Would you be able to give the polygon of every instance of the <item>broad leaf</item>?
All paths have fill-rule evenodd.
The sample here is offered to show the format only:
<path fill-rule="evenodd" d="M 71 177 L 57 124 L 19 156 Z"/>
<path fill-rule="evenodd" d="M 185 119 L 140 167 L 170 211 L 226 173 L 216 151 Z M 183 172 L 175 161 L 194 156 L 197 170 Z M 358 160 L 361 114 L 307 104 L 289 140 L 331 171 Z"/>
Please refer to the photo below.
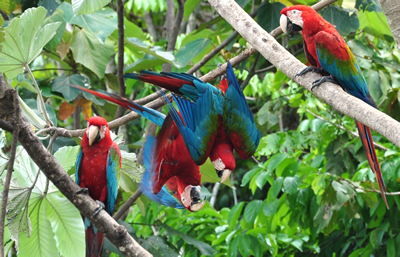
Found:
<path fill-rule="evenodd" d="M 179 49 L 175 56 L 177 60 L 176 61 L 177 65 L 180 67 L 184 67 L 195 57 L 200 53 L 210 44 L 211 40 L 207 38 L 201 38 L 190 42 L 184 46 Z"/>
<path fill-rule="evenodd" d="M 257 20 L 261 27 L 265 29 L 268 32 L 270 32 L 277 27 L 279 27 L 280 11 L 285 7 L 282 3 L 276 2 L 271 4 L 269 1 L 266 1 L 258 8 L 257 13 Z"/>
<path fill-rule="evenodd" d="M 228 220 L 229 227 L 232 231 L 233 230 L 238 221 L 239 217 L 240 216 L 244 206 L 244 202 L 240 202 L 240 203 L 234 206 L 233 207 L 229 213 L 227 222 Z"/>
<path fill-rule="evenodd" d="M 39 55 L 45 45 L 54 35 L 61 22 L 50 23 L 42 26 L 44 20 L 45 20 L 47 11 L 42 7 L 38 8 L 31 8 L 27 10 L 19 17 L 12 19 L 9 26 L 5 27 L 5 42 L 2 44 L 3 48 L 0 54 L 0 70 L 6 74 L 8 78 L 13 78 L 23 71 L 24 64 L 28 64 Z"/>
<path fill-rule="evenodd" d="M 357 15 L 354 10 L 352 11 L 336 6 L 327 6 L 320 11 L 320 13 L 323 17 L 326 20 L 335 26 L 335 27 L 342 36 L 347 35 L 351 33 L 353 33 L 357 31 L 359 27 L 359 21 Z"/>
<path fill-rule="evenodd" d="M 59 76 L 53 80 L 52 85 L 52 91 L 54 91 L 62 93 L 63 97 L 69 102 L 75 99 L 81 91 L 71 87 L 68 85 L 74 85 L 84 87 L 87 82 L 87 78 L 81 75 L 77 74 L 74 74 L 70 76 Z"/>
<path fill-rule="evenodd" d="M 155 57 L 165 62 L 170 63 L 176 66 L 174 63 L 175 59 L 175 58 L 171 52 L 167 52 L 163 50 L 162 49 L 162 48 L 158 46 L 150 46 L 145 43 L 144 42 L 137 38 L 128 38 L 127 44 L 137 49 Z"/>
<path fill-rule="evenodd" d="M 94 34 L 84 28 L 80 29 L 75 27 L 72 35 L 70 47 L 74 55 L 76 62 L 83 64 L 85 66 L 94 72 L 98 77 L 102 78 L 104 75 L 106 66 L 109 61 L 111 56 L 114 52 L 114 48 L 112 44 L 106 40 L 105 44 L 101 44 Z"/>
<path fill-rule="evenodd" d="M 122 159 L 123 159 L 122 163 L 122 167 L 121 171 L 125 173 L 132 179 L 136 182 L 139 183 L 141 180 L 142 175 L 144 171 L 144 168 L 137 162 L 137 158 L 135 153 L 129 153 L 125 151 L 121 150 Z"/>
<path fill-rule="evenodd" d="M 109 3 L 112 0 L 98 0 L 94 1 L 80 0 L 72 0 L 71 2 L 73 11 L 76 16 L 79 15 L 85 14 L 92 13 L 100 9 Z"/>
<path fill-rule="evenodd" d="M 300 179 L 297 175 L 293 177 L 287 177 L 285 178 L 283 183 L 285 191 L 286 192 L 289 194 L 293 194 L 293 193 L 297 192 L 297 190 L 300 184 Z"/>
<path fill-rule="evenodd" d="M 80 150 L 80 146 L 67 146 L 59 149 L 58 150 L 54 155 L 54 156 L 62 167 L 66 171 L 70 170 L 75 164 L 77 156 Z"/>
<path fill-rule="evenodd" d="M 246 207 L 244 213 L 244 218 L 248 223 L 253 224 L 263 205 L 261 200 L 252 200 Z"/>

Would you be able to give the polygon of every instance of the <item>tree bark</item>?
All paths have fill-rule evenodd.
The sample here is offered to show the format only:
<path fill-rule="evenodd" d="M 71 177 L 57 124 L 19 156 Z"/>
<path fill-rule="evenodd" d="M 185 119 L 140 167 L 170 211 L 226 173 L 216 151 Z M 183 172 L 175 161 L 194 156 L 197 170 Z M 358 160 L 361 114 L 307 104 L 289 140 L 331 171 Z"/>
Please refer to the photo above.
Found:
<path fill-rule="evenodd" d="M 394 38 L 397 44 L 397 47 L 400 51 L 400 15 L 399 17 L 400 9 L 400 2 L 396 0 L 379 0 L 380 3 L 383 11 L 386 17 Z"/>
<path fill-rule="evenodd" d="M 283 47 L 269 34 L 264 30 L 233 0 L 208 0 L 209 2 L 226 21 L 232 25 L 235 30 L 270 62 L 290 78 L 311 92 L 312 82 L 320 78 L 318 74 L 311 72 L 303 76 L 294 77 L 297 73 L 307 67 L 292 55 Z M 346 93 L 337 85 L 330 83 L 324 83 L 313 91 L 314 95 L 327 103 L 336 110 L 351 117 L 368 126 L 387 138 L 393 143 L 400 147 L 400 123 L 389 116 L 383 113 L 360 100 Z"/>

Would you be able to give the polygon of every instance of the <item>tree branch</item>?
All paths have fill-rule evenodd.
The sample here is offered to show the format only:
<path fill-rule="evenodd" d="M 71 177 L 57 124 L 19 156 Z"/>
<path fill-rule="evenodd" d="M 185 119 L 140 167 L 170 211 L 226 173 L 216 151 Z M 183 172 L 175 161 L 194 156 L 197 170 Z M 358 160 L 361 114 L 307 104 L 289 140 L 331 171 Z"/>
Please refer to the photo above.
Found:
<path fill-rule="evenodd" d="M 129 210 L 130 206 L 132 206 L 135 201 L 139 198 L 142 193 L 140 189 L 138 189 L 121 207 L 114 215 L 113 217 L 116 221 L 117 220 L 122 217 L 122 216 L 125 212 Z"/>
<path fill-rule="evenodd" d="M 8 167 L 4 185 L 1 203 L 0 226 L 0 242 L 4 242 L 4 235 L 5 223 L 6 209 L 8 201 L 8 197 L 11 179 L 13 171 L 14 163 L 16 155 L 16 150 L 18 142 L 19 126 L 20 110 L 19 105 L 18 92 L 15 90 L 13 90 L 14 110 L 14 126 L 13 137 L 11 146 L 10 157 L 8 161 Z M 3 257 L 4 255 L 4 245 L 2 244 L 0 248 L 0 256 Z"/>
<path fill-rule="evenodd" d="M 381 4 L 382 10 L 386 17 L 388 22 L 388 24 L 392 32 L 394 38 L 397 44 L 397 47 L 400 51 L 400 16 L 398 15 L 400 11 L 400 4 L 398 1 L 394 0 L 379 0 L 380 4 Z"/>
<path fill-rule="evenodd" d="M 294 78 L 297 73 L 307 67 L 287 51 L 270 35 L 265 31 L 244 11 L 232 0 L 208 0 L 211 5 L 216 9 L 225 20 L 233 26 L 235 30 L 239 32 L 247 42 L 248 42 L 255 48 L 270 62 L 290 78 L 311 92 L 312 82 L 320 78 L 320 75 L 310 72 L 305 75 Z M 343 91 L 339 86 L 331 83 L 325 83 L 313 91 L 314 95 L 318 98 L 324 101 L 336 110 L 349 116 L 368 126 L 387 138 L 393 143 L 400 147 L 400 123 L 389 116 L 372 107 L 360 100 Z"/>
<path fill-rule="evenodd" d="M 42 171 L 53 183 L 60 191 L 64 195 L 74 204 L 81 213 L 85 216 L 126 256 L 152 256 L 148 252 L 141 247 L 129 234 L 124 227 L 118 224 L 108 213 L 103 210 L 96 216 L 91 217 L 99 205 L 93 199 L 86 195 L 81 194 L 77 195 L 76 193 L 80 188 L 69 176 L 53 156 L 46 149 L 35 134 L 26 118 L 21 114 L 19 121 L 21 128 L 19 135 L 19 141 L 28 153 L 32 159 Z M 13 119 L 11 114 L 14 113 L 13 104 L 13 90 L 6 90 L 4 96 L 0 101 L 0 117 L 6 120 Z"/>

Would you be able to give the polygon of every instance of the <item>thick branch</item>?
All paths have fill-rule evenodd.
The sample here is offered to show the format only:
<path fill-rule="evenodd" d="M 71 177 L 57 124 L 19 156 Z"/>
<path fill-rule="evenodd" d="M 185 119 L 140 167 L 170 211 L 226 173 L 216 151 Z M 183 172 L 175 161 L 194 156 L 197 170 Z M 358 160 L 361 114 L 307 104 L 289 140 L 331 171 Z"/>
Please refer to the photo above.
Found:
<path fill-rule="evenodd" d="M 380 3 L 383 11 L 386 17 L 391 30 L 394 38 L 397 44 L 397 47 L 400 51 L 400 18 L 399 14 L 400 10 L 400 5 L 399 1 L 395 0 L 379 0 Z"/>
<path fill-rule="evenodd" d="M 311 91 L 312 82 L 320 78 L 320 75 L 313 73 L 308 73 L 303 76 L 294 78 L 295 74 L 307 67 L 285 49 L 270 35 L 265 31 L 244 11 L 232 0 L 208 0 L 211 4 L 228 23 L 230 23 L 239 34 L 256 49 L 270 62 L 290 78 L 308 90 Z M 330 83 L 325 83 L 312 91 L 316 96 L 330 105 L 336 110 L 349 116 L 357 120 L 373 129 L 387 138 L 393 143 L 400 147 L 400 124 L 389 116 L 372 107 L 360 100 L 346 93 L 337 85 Z"/>
<path fill-rule="evenodd" d="M 99 205 L 93 199 L 86 195 L 81 194 L 77 195 L 75 192 L 80 188 L 69 176 L 52 155 L 48 152 L 35 134 L 26 118 L 22 114 L 19 123 L 21 127 L 19 134 L 19 141 L 26 150 L 30 156 L 42 171 L 53 183 L 77 208 L 84 216 L 88 217 L 91 222 L 126 256 L 152 256 L 148 252 L 141 247 L 129 234 L 124 227 L 120 225 L 106 212 L 102 211 L 94 217 L 91 217 Z M 9 115 L 14 112 L 13 107 L 13 101 L 12 94 L 13 90 L 7 90 L 4 97 L 0 101 L 0 118 L 5 119 L 9 122 L 13 122 L 13 117 Z"/>

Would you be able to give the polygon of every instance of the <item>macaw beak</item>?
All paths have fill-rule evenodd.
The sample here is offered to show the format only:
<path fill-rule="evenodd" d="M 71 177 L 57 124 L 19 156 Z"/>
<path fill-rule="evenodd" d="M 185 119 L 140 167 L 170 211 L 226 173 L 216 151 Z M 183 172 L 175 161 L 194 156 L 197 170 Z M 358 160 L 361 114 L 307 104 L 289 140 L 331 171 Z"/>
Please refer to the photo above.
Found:
<path fill-rule="evenodd" d="M 92 125 L 88 127 L 87 134 L 89 145 L 90 147 L 94 142 L 99 140 L 100 139 L 99 128 L 99 127 Z"/>
<path fill-rule="evenodd" d="M 199 186 L 195 186 L 191 188 L 190 193 L 191 202 L 190 203 L 190 207 L 191 211 L 198 211 L 204 207 L 205 203 L 205 197 L 202 201 L 201 198 L 201 187 Z"/>
<path fill-rule="evenodd" d="M 217 174 L 220 179 L 220 183 L 223 183 L 229 178 L 232 171 L 228 169 L 223 169 L 225 170 L 216 170 Z"/>
<path fill-rule="evenodd" d="M 280 26 L 282 30 L 285 34 L 288 34 L 294 31 L 296 31 L 298 32 L 302 30 L 302 27 L 292 22 L 286 15 L 282 14 L 280 18 Z"/>

